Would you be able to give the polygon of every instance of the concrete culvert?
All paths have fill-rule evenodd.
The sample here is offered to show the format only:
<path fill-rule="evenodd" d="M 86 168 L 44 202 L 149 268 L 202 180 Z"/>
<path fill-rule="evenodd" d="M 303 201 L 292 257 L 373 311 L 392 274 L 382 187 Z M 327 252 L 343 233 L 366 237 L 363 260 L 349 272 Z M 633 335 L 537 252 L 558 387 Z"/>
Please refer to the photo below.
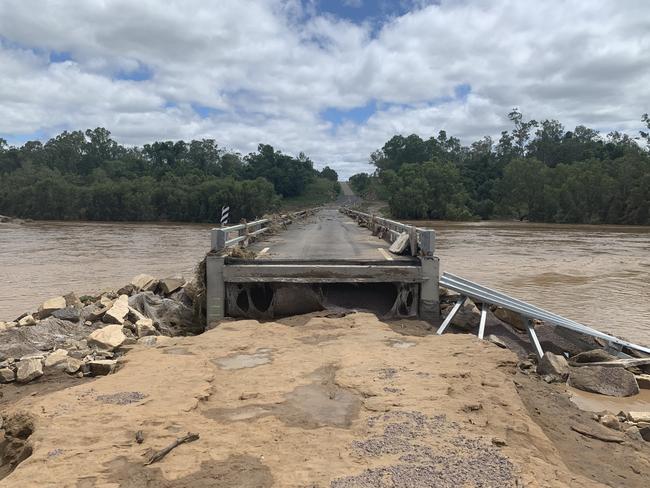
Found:
<path fill-rule="evenodd" d="M 320 283 L 308 284 L 286 283 L 227 284 L 227 316 L 249 318 L 264 320 L 303 314 L 330 309 L 362 310 L 372 312 L 383 318 L 412 317 L 417 315 L 417 285 L 397 283 Z"/>

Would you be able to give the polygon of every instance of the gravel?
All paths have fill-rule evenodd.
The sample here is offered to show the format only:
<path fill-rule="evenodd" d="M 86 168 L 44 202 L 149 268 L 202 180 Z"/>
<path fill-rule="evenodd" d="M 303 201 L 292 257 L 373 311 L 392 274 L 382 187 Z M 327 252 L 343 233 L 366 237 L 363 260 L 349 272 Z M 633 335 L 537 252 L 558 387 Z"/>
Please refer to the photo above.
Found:
<path fill-rule="evenodd" d="M 478 439 L 471 439 L 461 435 L 459 426 L 447 420 L 444 415 L 429 417 L 419 412 L 391 412 L 370 418 L 367 425 L 371 428 L 383 428 L 382 432 L 363 441 L 352 442 L 352 450 L 357 456 L 369 458 L 391 455 L 391 462 L 379 467 L 368 469 L 357 475 L 339 478 L 331 482 L 331 488 L 407 488 L 430 487 L 443 488 L 476 487 L 493 487 L 504 488 L 517 486 L 512 463 L 491 443 Z M 440 439 L 444 440 L 443 448 L 435 449 L 425 443 Z M 398 463 L 393 461 L 398 455 Z"/>
<path fill-rule="evenodd" d="M 121 405 L 125 405 L 139 402 L 148 396 L 140 392 L 119 392 L 114 394 L 102 395 L 98 395 L 95 400 L 108 404 Z"/>

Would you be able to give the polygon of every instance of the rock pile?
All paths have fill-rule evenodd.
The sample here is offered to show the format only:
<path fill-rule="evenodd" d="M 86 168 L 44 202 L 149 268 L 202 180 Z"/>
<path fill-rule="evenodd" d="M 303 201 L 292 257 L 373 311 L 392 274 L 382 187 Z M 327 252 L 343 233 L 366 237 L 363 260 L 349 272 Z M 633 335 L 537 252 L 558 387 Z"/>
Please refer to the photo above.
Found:
<path fill-rule="evenodd" d="M 155 344 L 157 336 L 193 335 L 203 331 L 202 322 L 194 317 L 195 286 L 179 277 L 159 279 L 142 274 L 133 278 L 130 283 L 116 291 L 109 290 L 96 295 L 85 295 L 78 298 L 74 293 L 46 300 L 34 313 L 25 313 L 11 322 L 0 322 L 0 383 L 18 382 L 26 383 L 48 374 L 62 372 L 80 377 L 110 374 L 117 369 L 120 356 L 124 354 L 130 345 L 141 343 L 147 345 Z"/>

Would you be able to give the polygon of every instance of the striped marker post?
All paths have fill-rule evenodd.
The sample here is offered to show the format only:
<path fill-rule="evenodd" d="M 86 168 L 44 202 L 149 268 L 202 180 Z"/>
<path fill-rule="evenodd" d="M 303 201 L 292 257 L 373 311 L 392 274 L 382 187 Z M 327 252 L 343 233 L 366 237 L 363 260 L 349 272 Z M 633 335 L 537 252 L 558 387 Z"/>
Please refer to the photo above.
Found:
<path fill-rule="evenodd" d="M 222 206 L 221 219 L 221 225 L 223 226 L 228 223 L 230 206 L 225 206 L 223 208 Z"/>

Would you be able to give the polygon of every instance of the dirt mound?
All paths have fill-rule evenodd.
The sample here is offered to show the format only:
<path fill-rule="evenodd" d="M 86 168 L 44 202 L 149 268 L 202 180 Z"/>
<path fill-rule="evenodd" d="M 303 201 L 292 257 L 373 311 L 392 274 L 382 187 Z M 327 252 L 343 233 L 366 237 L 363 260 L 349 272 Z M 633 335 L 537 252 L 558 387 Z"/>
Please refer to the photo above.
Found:
<path fill-rule="evenodd" d="M 595 421 L 568 403 L 559 412 L 549 407 L 558 400 L 547 392 L 563 388 L 521 374 L 514 353 L 468 335 L 403 335 L 402 324 L 393 324 L 398 333 L 371 314 L 359 313 L 333 318 L 313 316 L 287 325 L 246 320 L 228 322 L 199 336 L 169 338 L 150 347 L 135 344 L 116 373 L 54 392 L 19 397 L 4 408 L 6 418 L 27 412 L 36 428 L 31 455 L 0 483 L 0 487 L 65 486 L 156 486 L 169 487 L 236 486 L 253 487 L 444 486 L 554 487 L 647 486 L 648 444 L 632 439 L 606 447 L 595 438 L 585 442 L 579 431 L 593 430 Z M 158 462 L 145 467 L 148 458 L 188 432 L 201 434 L 197 441 L 180 445 Z M 540 389 L 527 389 L 524 404 L 517 388 L 525 381 L 536 381 Z M 612 453 L 615 448 L 617 459 L 625 459 L 625 464 L 611 466 L 606 457 Z"/>

